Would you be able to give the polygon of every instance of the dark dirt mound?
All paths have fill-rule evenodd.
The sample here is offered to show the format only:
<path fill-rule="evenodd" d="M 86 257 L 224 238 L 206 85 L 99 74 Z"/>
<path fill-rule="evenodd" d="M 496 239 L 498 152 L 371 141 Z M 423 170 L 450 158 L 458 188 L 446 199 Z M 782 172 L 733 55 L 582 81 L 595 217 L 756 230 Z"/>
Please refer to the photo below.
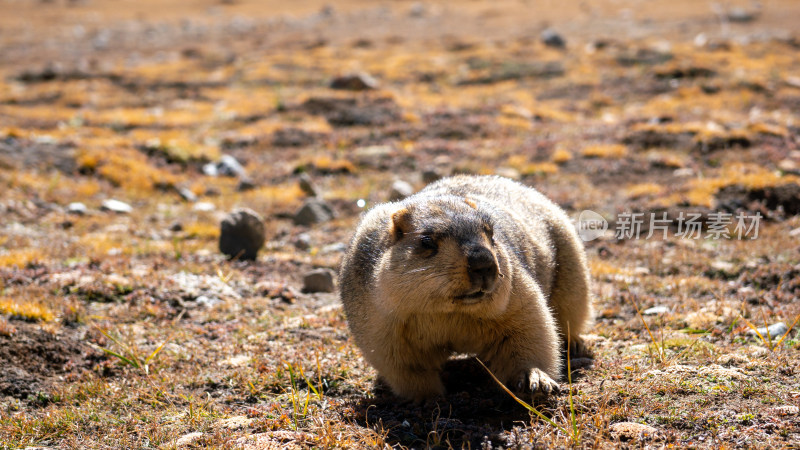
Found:
<path fill-rule="evenodd" d="M 763 188 L 749 188 L 739 185 L 731 185 L 720 190 L 716 195 L 719 208 L 729 211 L 760 211 L 764 210 L 781 212 L 788 216 L 800 214 L 800 184 L 789 183 Z"/>
<path fill-rule="evenodd" d="M 22 400 L 29 399 L 40 402 L 48 398 L 52 383 L 56 377 L 67 378 L 72 374 L 78 374 L 88 368 L 104 356 L 83 342 L 76 331 L 63 329 L 54 335 L 42 329 L 38 325 L 15 321 L 14 326 L 18 332 L 9 335 L 0 335 L 0 363 L 4 369 L 0 373 L 0 395 L 9 396 Z"/>
<path fill-rule="evenodd" d="M 445 397 L 429 401 L 423 405 L 415 405 L 410 402 L 398 402 L 385 384 L 377 380 L 374 391 L 375 397 L 361 400 L 354 406 L 357 421 L 366 426 L 375 426 L 389 431 L 388 438 L 390 443 L 408 446 L 415 448 L 422 446 L 433 447 L 450 445 L 454 448 L 480 448 L 486 443 L 500 446 L 507 444 L 506 432 L 531 421 L 531 414 L 500 388 L 474 358 L 448 360 L 443 370 L 442 377 L 447 393 Z M 549 414 L 547 404 L 536 404 L 539 410 Z M 530 403 L 530 395 L 520 397 Z M 579 378 L 581 371 L 575 371 L 574 376 Z"/>
<path fill-rule="evenodd" d="M 395 122 L 401 119 L 401 110 L 392 98 L 385 97 L 366 97 L 351 98 L 311 97 L 299 107 L 310 114 L 323 115 L 332 126 L 380 126 Z"/>

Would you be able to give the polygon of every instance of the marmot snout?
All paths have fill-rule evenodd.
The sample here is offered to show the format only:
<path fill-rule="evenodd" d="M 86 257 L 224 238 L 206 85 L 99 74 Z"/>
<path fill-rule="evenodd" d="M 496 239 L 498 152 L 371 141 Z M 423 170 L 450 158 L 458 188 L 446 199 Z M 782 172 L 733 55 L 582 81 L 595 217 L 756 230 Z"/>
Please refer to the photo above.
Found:
<path fill-rule="evenodd" d="M 546 394 L 558 389 L 561 346 L 568 334 L 573 345 L 581 346 L 579 334 L 585 330 L 592 315 L 588 292 L 588 272 L 582 245 L 564 212 L 536 191 L 504 178 L 462 176 L 445 179 L 402 201 L 380 205 L 369 211 L 360 223 L 341 268 L 341 297 L 353 337 L 365 356 L 398 396 L 418 400 L 444 393 L 439 373 L 442 364 L 452 353 L 470 353 L 481 357 L 500 380 L 515 388 Z"/>

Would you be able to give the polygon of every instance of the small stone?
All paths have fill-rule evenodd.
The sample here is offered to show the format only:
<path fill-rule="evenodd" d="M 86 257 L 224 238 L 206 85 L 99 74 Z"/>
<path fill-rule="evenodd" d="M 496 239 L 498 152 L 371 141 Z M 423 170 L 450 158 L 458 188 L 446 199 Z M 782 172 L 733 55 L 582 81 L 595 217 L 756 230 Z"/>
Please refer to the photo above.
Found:
<path fill-rule="evenodd" d="M 789 234 L 790 237 L 800 237 L 800 227 L 799 227 L 790 231 Z"/>
<path fill-rule="evenodd" d="M 360 147 L 353 151 L 353 159 L 359 164 L 372 167 L 381 167 L 384 163 L 388 163 L 394 152 L 391 146 L 384 145 L 376 145 L 372 146 Z"/>
<path fill-rule="evenodd" d="M 727 16 L 728 20 L 732 22 L 740 23 L 744 23 L 751 22 L 757 19 L 759 15 L 759 10 L 748 10 L 741 7 L 733 7 L 728 11 Z"/>
<path fill-rule="evenodd" d="M 112 199 L 108 199 L 102 202 L 101 210 L 109 211 L 121 214 L 128 214 L 132 212 L 133 208 L 128 204 L 124 202 L 118 200 Z"/>
<path fill-rule="evenodd" d="M 294 241 L 294 245 L 298 250 L 305 251 L 310 250 L 312 243 L 310 235 L 307 233 L 302 233 L 298 235 Z"/>
<path fill-rule="evenodd" d="M 679 178 L 690 177 L 694 175 L 694 170 L 690 168 L 680 168 L 673 171 L 672 175 Z"/>
<path fill-rule="evenodd" d="M 712 313 L 704 311 L 697 311 L 686 314 L 685 321 L 689 327 L 695 329 L 699 330 L 703 330 L 711 328 L 718 320 L 718 316 Z"/>
<path fill-rule="evenodd" d="M 213 428 L 218 429 L 224 430 L 233 431 L 249 427 L 255 420 L 244 416 L 235 416 L 226 419 L 222 419 L 216 422 L 212 426 Z"/>
<path fill-rule="evenodd" d="M 313 197 L 319 197 L 319 192 L 308 174 L 304 172 L 300 174 L 298 181 L 299 186 L 302 191 L 308 196 Z"/>
<path fill-rule="evenodd" d="M 330 84 L 330 88 L 335 89 L 356 91 L 371 90 L 376 89 L 379 85 L 376 79 L 368 74 L 361 72 L 358 73 L 350 74 L 334 78 Z"/>
<path fill-rule="evenodd" d="M 189 202 L 196 202 L 198 198 L 190 189 L 183 187 L 177 189 L 178 194 L 182 197 L 181 198 Z"/>
<path fill-rule="evenodd" d="M 170 225 L 169 230 L 172 232 L 179 232 L 184 230 L 183 226 L 181 222 L 176 221 Z"/>
<path fill-rule="evenodd" d="M 215 210 L 216 208 L 215 204 L 210 202 L 198 202 L 193 205 L 192 210 L 198 212 L 210 212 Z"/>
<path fill-rule="evenodd" d="M 320 249 L 320 254 L 324 255 L 332 253 L 344 253 L 347 249 L 347 245 L 338 241 L 337 243 L 330 244 L 325 246 Z"/>
<path fill-rule="evenodd" d="M 243 208 L 232 212 L 222 220 L 219 247 L 220 251 L 233 259 L 250 260 L 255 260 L 258 252 L 265 242 L 265 228 L 263 220 L 260 215 L 249 209 Z"/>
<path fill-rule="evenodd" d="M 781 416 L 797 415 L 800 414 L 800 409 L 798 406 L 790 405 L 784 405 L 776 407 L 771 410 L 774 414 Z"/>
<path fill-rule="evenodd" d="M 201 432 L 192 432 L 184 435 L 177 439 L 174 445 L 178 448 L 182 448 L 195 446 L 199 444 L 199 442 L 203 437 L 205 435 Z"/>
<path fill-rule="evenodd" d="M 322 200 L 317 198 L 309 198 L 295 215 L 293 220 L 296 225 L 310 226 L 316 224 L 323 223 L 331 220 L 334 216 L 332 208 Z"/>
<path fill-rule="evenodd" d="M 213 296 L 200 295 L 194 300 L 197 304 L 206 308 L 210 308 L 222 302 L 220 298 Z"/>
<path fill-rule="evenodd" d="M 548 46 L 551 47 L 562 49 L 566 48 L 566 42 L 563 37 L 554 30 L 549 28 L 541 32 L 540 37 L 543 43 Z"/>
<path fill-rule="evenodd" d="M 334 285 L 334 273 L 329 269 L 315 269 L 305 274 L 303 278 L 303 293 L 329 292 L 333 292 L 335 288 Z"/>
<path fill-rule="evenodd" d="M 247 365 L 252 359 L 252 357 L 245 355 L 235 355 L 219 362 L 218 365 L 222 366 L 233 367 L 241 367 Z"/>
<path fill-rule="evenodd" d="M 506 178 L 514 180 L 518 180 L 522 177 L 518 170 L 511 167 L 499 167 L 495 172 L 496 175 Z"/>
<path fill-rule="evenodd" d="M 430 168 L 423 171 L 421 175 L 422 180 L 425 184 L 429 184 L 434 182 L 442 178 L 443 176 L 436 168 Z"/>
<path fill-rule="evenodd" d="M 237 191 L 240 192 L 248 191 L 254 189 L 256 186 L 255 182 L 251 179 L 250 178 L 245 176 L 245 177 L 240 178 L 239 182 L 237 185 Z"/>
<path fill-rule="evenodd" d="M 243 166 L 232 156 L 223 154 L 219 161 L 215 163 L 208 163 L 203 166 L 203 173 L 206 175 L 211 176 L 246 177 L 246 172 Z"/>
<path fill-rule="evenodd" d="M 712 365 L 699 367 L 696 373 L 701 376 L 719 378 L 727 378 L 739 380 L 743 380 L 748 378 L 746 374 L 742 373 L 738 368 L 727 368 L 713 363 Z"/>
<path fill-rule="evenodd" d="M 650 274 L 650 272 L 649 268 L 641 266 L 639 266 L 634 268 L 633 273 L 636 275 L 646 275 Z"/>
<path fill-rule="evenodd" d="M 752 287 L 748 286 L 742 286 L 744 287 L 740 287 L 737 291 L 738 294 L 744 296 L 754 295 L 755 291 Z"/>
<path fill-rule="evenodd" d="M 729 273 L 733 271 L 735 267 L 734 264 L 729 262 L 720 260 L 716 260 L 711 263 L 711 267 L 717 271 Z"/>
<path fill-rule="evenodd" d="M 394 201 L 401 200 L 413 194 L 414 190 L 413 186 L 409 183 L 401 180 L 397 180 L 392 184 L 389 196 L 389 201 Z"/>
<path fill-rule="evenodd" d="M 767 339 L 767 333 L 769 333 L 769 339 L 773 339 L 782 337 L 789 329 L 784 322 L 778 322 L 767 327 L 763 327 L 757 328 L 758 333 L 757 335 L 756 330 L 751 329 L 747 331 L 747 335 L 752 336 L 757 336 L 759 333 L 763 338 Z"/>
<path fill-rule="evenodd" d="M 408 11 L 408 16 L 416 18 L 420 18 L 426 15 L 427 9 L 423 2 L 414 2 L 410 7 Z"/>
<path fill-rule="evenodd" d="M 80 202 L 72 202 L 67 207 L 67 212 L 71 214 L 80 215 L 85 215 L 88 211 L 86 205 Z"/>
<path fill-rule="evenodd" d="M 613 437 L 622 440 L 632 440 L 642 438 L 649 437 L 657 433 L 657 429 L 648 425 L 631 422 L 619 422 L 609 426 L 609 430 Z"/>
<path fill-rule="evenodd" d="M 796 175 L 800 175 L 800 163 L 790 159 L 784 159 L 779 162 L 777 166 L 781 171 L 790 174 Z"/>
<path fill-rule="evenodd" d="M 655 315 L 667 313 L 671 310 L 668 307 L 664 306 L 656 306 L 649 308 L 642 312 L 643 315 Z"/>

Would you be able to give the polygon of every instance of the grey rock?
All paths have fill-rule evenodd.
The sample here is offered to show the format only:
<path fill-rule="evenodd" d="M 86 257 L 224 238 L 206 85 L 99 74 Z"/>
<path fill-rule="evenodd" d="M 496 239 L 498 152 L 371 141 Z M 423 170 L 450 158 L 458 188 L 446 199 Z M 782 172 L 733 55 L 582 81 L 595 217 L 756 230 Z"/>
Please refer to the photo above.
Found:
<path fill-rule="evenodd" d="M 67 207 L 67 212 L 71 214 L 81 215 L 85 215 L 88 211 L 86 205 L 80 202 L 72 202 Z"/>
<path fill-rule="evenodd" d="M 207 308 L 210 308 L 218 304 L 222 303 L 222 300 L 217 297 L 213 296 L 199 295 L 195 300 L 197 304 Z"/>
<path fill-rule="evenodd" d="M 744 8 L 740 7 L 733 7 L 728 11 L 727 15 L 727 19 L 732 22 L 739 23 L 746 23 L 754 21 L 759 17 L 760 11 L 756 9 L 752 10 L 748 10 Z"/>
<path fill-rule="evenodd" d="M 307 293 L 328 292 L 333 292 L 335 288 L 334 283 L 334 273 L 329 269 L 315 269 L 305 274 L 303 278 L 303 292 Z"/>
<path fill-rule="evenodd" d="M 410 7 L 407 14 L 411 17 L 418 18 L 424 17 L 428 12 L 426 6 L 423 2 L 414 2 Z"/>
<path fill-rule="evenodd" d="M 209 202 L 199 202 L 195 204 L 194 204 L 192 208 L 193 211 L 200 212 L 209 212 L 213 211 L 217 208 L 216 207 L 213 203 Z"/>
<path fill-rule="evenodd" d="M 204 165 L 203 164 L 202 171 L 204 175 L 215 177 L 219 176 L 219 173 L 217 169 L 216 163 L 211 162 Z"/>
<path fill-rule="evenodd" d="M 181 187 L 177 189 L 178 194 L 185 200 L 189 202 L 196 202 L 198 199 L 197 195 L 195 195 L 190 189 L 183 187 Z"/>
<path fill-rule="evenodd" d="M 608 427 L 612 437 L 622 440 L 637 440 L 641 438 L 646 438 L 651 437 L 657 433 L 657 429 L 651 426 L 633 422 L 621 422 L 615 423 Z"/>
<path fill-rule="evenodd" d="M 295 215 L 293 220 L 296 225 L 310 226 L 312 225 L 326 222 L 332 219 L 334 215 L 332 208 L 322 200 L 318 198 L 308 198 L 303 205 Z"/>
<path fill-rule="evenodd" d="M 239 182 L 237 185 L 237 191 L 240 192 L 248 191 L 256 188 L 257 186 L 253 180 L 248 177 L 244 176 L 244 177 L 240 178 Z"/>
<path fill-rule="evenodd" d="M 671 310 L 668 307 L 664 306 L 654 306 L 643 311 L 642 314 L 645 315 L 655 315 L 667 313 Z"/>
<path fill-rule="evenodd" d="M 397 180 L 392 184 L 389 196 L 390 201 L 394 201 L 401 200 L 413 194 L 414 190 L 413 186 L 409 183 L 401 180 Z"/>
<path fill-rule="evenodd" d="M 121 214 L 128 214 L 132 212 L 133 208 L 128 204 L 124 202 L 114 199 L 108 199 L 102 202 L 101 210 L 109 211 Z"/>
<path fill-rule="evenodd" d="M 343 243 L 339 242 L 331 244 L 325 246 L 320 249 L 320 254 L 340 253 L 344 253 L 347 249 L 347 245 Z"/>
<path fill-rule="evenodd" d="M 428 168 L 423 171 L 421 175 L 422 180 L 425 184 L 429 184 L 438 180 L 444 176 L 437 169 L 433 168 Z"/>
<path fill-rule="evenodd" d="M 353 158 L 358 164 L 375 168 L 381 168 L 392 158 L 394 151 L 391 146 L 383 145 L 377 145 L 373 146 L 369 146 L 356 148 L 353 153 Z"/>
<path fill-rule="evenodd" d="M 219 248 L 222 253 L 233 259 L 250 260 L 255 260 L 258 252 L 265 242 L 265 228 L 263 220 L 260 215 L 251 210 L 246 208 L 242 208 L 234 211 L 227 215 L 221 222 L 221 230 L 219 242 Z"/>
<path fill-rule="evenodd" d="M 184 435 L 180 437 L 176 440 L 174 444 L 176 448 L 185 448 L 197 446 L 200 441 L 204 438 L 204 433 L 200 432 L 193 432 Z"/>
<path fill-rule="evenodd" d="M 243 166 L 232 156 L 223 154 L 219 161 L 215 163 L 208 163 L 203 166 L 203 173 L 206 175 L 211 176 L 246 177 L 246 172 Z"/>
<path fill-rule="evenodd" d="M 311 236 L 307 233 L 302 233 L 298 235 L 294 241 L 294 246 L 299 250 L 306 251 L 310 249 L 312 244 Z"/>
<path fill-rule="evenodd" d="M 319 197 L 319 192 L 317 188 L 312 181 L 310 176 L 306 173 L 301 173 L 298 181 L 300 189 L 307 195 L 311 197 Z"/>
<path fill-rule="evenodd" d="M 779 322 L 766 327 L 761 327 L 757 329 L 758 333 L 766 339 L 767 337 L 767 333 L 769 333 L 769 338 L 773 339 L 782 337 L 788 330 L 788 328 L 785 323 Z M 750 329 L 747 332 L 748 335 L 753 336 L 758 336 L 755 330 Z"/>
<path fill-rule="evenodd" d="M 556 48 L 562 49 L 566 48 L 566 42 L 562 36 L 554 30 L 549 27 L 541 32 L 540 37 L 543 43 L 548 46 Z"/>
<path fill-rule="evenodd" d="M 500 167 L 495 172 L 496 175 L 500 176 L 514 180 L 520 180 L 521 176 L 520 172 L 516 169 L 509 167 Z"/>
<path fill-rule="evenodd" d="M 368 74 L 361 72 L 355 73 L 337 77 L 332 80 L 329 87 L 333 89 L 356 91 L 371 90 L 378 88 L 379 84 L 376 79 Z"/>

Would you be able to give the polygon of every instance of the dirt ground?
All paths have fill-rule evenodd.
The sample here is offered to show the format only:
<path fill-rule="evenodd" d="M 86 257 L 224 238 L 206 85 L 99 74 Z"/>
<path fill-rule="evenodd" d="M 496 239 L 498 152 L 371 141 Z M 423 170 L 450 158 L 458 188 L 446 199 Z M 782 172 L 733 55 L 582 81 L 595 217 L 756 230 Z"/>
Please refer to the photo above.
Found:
<path fill-rule="evenodd" d="M 681 0 L 369 2 L 210 0 L 180 1 L 4 0 L 0 8 L 0 448 L 330 448 L 515 448 L 586 447 L 797 448 L 800 444 L 800 301 L 800 60 L 800 3 L 792 0 L 705 2 Z M 537 418 L 499 388 L 473 358 L 450 360 L 442 376 L 449 394 L 419 406 L 400 402 L 378 383 L 350 337 L 336 291 L 305 293 L 303 277 L 314 268 L 336 271 L 362 211 L 389 198 L 398 179 L 418 190 L 432 179 L 457 173 L 500 174 L 538 188 L 578 220 L 586 209 L 608 222 L 608 231 L 585 243 L 592 275 L 597 323 L 586 337 L 595 359 L 562 381 L 562 394 L 537 406 L 553 423 Z M 220 220 L 237 207 L 248 207 L 265 218 L 266 242 L 255 261 L 231 261 L 219 252 Z M 294 219 L 310 195 L 300 187 L 308 179 L 334 216 L 317 223 L 299 226 Z M 214 176 L 206 170 L 224 155 L 235 157 L 247 174 Z M 782 322 L 789 330 L 774 337 L 755 336 L 751 329 Z M 348 74 L 367 74 L 368 89 L 338 81 Z M 690 214 L 701 227 L 699 238 L 680 234 Z M 641 234 L 623 233 L 634 214 L 642 214 Z M 128 204 L 130 212 L 113 212 L 102 205 L 111 198 Z M 758 229 L 737 228 L 737 218 L 758 218 Z M 662 230 L 650 216 L 669 221 Z M 714 240 L 714 228 L 728 235 Z"/>

